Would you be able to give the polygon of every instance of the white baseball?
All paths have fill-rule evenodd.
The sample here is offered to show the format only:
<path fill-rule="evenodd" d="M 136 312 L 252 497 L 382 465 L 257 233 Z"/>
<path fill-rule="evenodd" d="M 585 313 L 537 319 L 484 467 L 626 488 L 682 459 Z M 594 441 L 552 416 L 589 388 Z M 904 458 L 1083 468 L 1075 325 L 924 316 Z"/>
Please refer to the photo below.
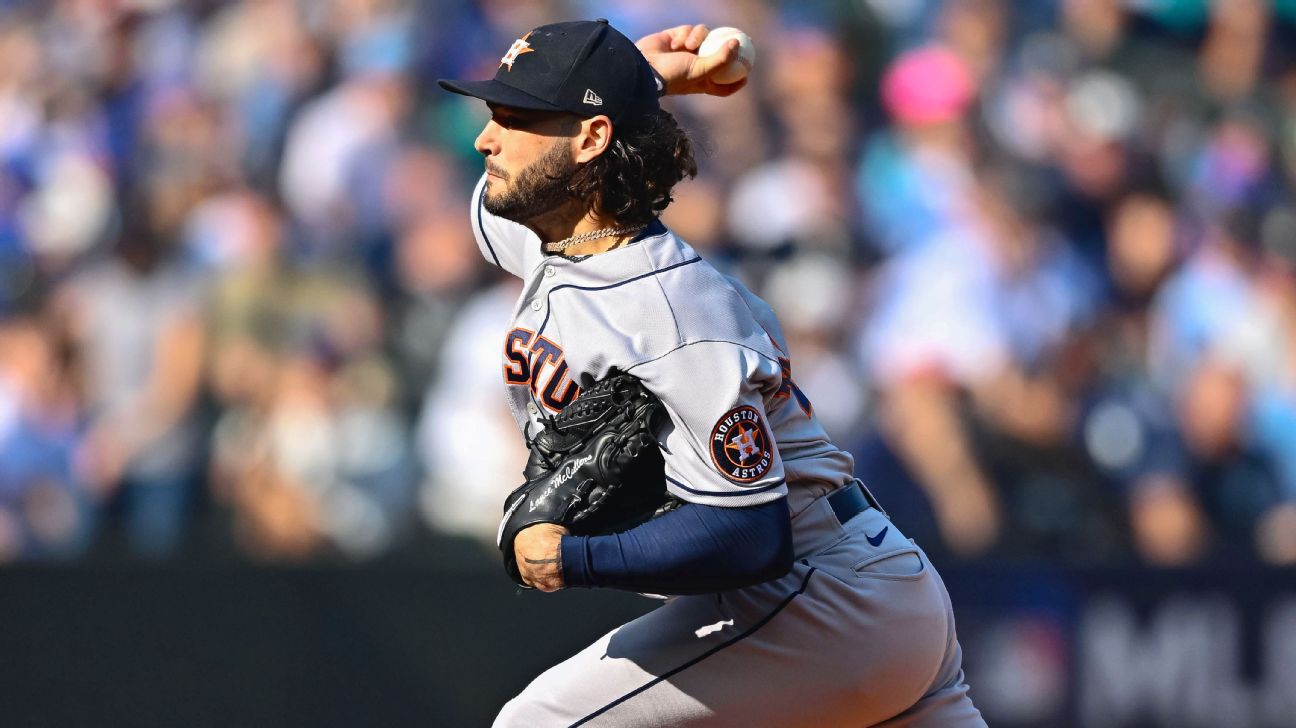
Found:
<path fill-rule="evenodd" d="M 735 37 L 739 42 L 738 55 L 734 60 L 714 72 L 711 79 L 720 84 L 734 83 L 746 77 L 753 67 L 756 53 L 752 39 L 744 32 L 734 27 L 720 27 L 710 31 L 701 44 L 697 52 L 700 57 L 705 57 L 721 51 L 728 40 Z"/>

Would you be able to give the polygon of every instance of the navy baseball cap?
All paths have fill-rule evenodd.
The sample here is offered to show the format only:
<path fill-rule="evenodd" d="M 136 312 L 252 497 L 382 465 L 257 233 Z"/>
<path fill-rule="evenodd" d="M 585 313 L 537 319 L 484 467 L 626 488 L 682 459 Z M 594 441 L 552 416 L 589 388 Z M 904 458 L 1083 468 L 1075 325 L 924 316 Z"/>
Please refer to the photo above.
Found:
<path fill-rule="evenodd" d="M 658 109 L 658 88 L 655 74 L 644 56 L 629 39 L 602 19 L 591 21 L 562 22 L 538 27 L 515 41 L 502 58 L 494 79 L 471 81 L 441 79 L 437 82 L 444 89 L 497 104 L 524 109 L 568 112 L 587 118 L 604 114 L 616 122 Z"/>

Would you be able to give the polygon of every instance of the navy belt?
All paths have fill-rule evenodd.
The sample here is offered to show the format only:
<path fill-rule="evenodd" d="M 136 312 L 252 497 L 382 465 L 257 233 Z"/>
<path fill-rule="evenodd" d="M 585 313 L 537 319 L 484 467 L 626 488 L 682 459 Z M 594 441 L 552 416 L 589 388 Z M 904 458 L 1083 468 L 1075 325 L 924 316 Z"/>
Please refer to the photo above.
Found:
<path fill-rule="evenodd" d="M 874 497 L 860 481 L 857 479 L 826 497 L 839 522 L 844 524 L 854 516 L 870 508 L 876 508 L 884 513 Z"/>

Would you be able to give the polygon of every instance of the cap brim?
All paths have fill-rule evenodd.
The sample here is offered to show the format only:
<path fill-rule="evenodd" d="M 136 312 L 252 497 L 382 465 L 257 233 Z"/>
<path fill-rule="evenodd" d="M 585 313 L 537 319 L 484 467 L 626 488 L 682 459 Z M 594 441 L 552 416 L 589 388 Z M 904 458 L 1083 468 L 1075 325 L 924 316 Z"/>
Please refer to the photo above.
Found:
<path fill-rule="evenodd" d="M 437 82 L 442 88 L 451 92 L 481 99 L 489 103 L 523 109 L 560 112 L 566 110 L 494 79 L 474 81 L 465 81 L 441 79 Z"/>

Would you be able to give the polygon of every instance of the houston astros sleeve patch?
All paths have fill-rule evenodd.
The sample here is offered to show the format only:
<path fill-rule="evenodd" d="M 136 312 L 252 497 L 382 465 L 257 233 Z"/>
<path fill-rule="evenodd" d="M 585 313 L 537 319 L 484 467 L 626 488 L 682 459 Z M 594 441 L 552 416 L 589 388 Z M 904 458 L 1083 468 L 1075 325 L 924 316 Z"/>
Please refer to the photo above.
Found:
<path fill-rule="evenodd" d="M 711 432 L 710 443 L 712 458 L 715 465 L 729 479 L 739 483 L 753 483 L 768 473 L 774 462 L 773 443 L 759 411 L 752 406 L 744 405 L 732 409 L 717 421 Z"/>
<path fill-rule="evenodd" d="M 722 341 L 707 341 L 685 345 L 631 370 L 663 402 L 671 419 L 660 436 L 668 487 L 675 496 L 690 502 L 731 507 L 757 505 L 786 495 L 785 472 L 775 437 L 775 425 L 764 408 L 764 393 L 773 394 L 782 373 L 777 362 L 750 348 Z"/>

